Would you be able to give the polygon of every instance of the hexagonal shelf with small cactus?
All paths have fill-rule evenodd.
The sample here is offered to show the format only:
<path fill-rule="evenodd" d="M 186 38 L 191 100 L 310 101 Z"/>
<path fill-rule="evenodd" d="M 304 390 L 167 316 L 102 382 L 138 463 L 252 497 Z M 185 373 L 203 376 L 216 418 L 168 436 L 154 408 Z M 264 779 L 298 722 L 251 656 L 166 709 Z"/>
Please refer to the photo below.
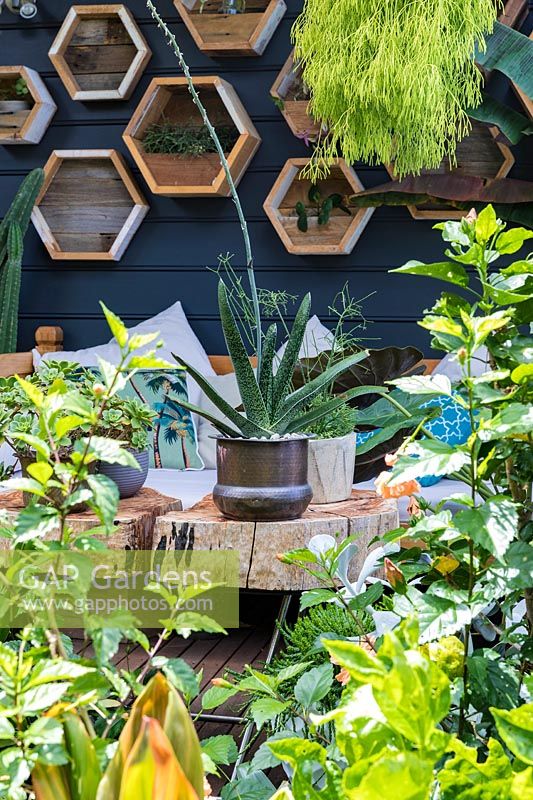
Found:
<path fill-rule="evenodd" d="M 345 205 L 345 198 L 364 189 L 353 169 L 340 157 L 331 166 L 328 176 L 314 184 L 309 179 L 302 176 L 302 170 L 309 164 L 309 159 L 293 158 L 287 160 L 263 206 L 266 214 L 289 253 L 300 255 L 343 255 L 351 253 L 374 211 L 374 208 L 352 209 Z"/>
<path fill-rule="evenodd" d="M 174 4 L 199 49 L 206 54 L 213 56 L 257 56 L 262 54 L 286 11 L 285 0 L 174 0 Z"/>
<path fill-rule="evenodd" d="M 457 166 L 451 169 L 447 161 L 443 161 L 437 170 L 423 170 L 421 175 L 440 175 L 448 173 L 453 173 L 463 176 L 472 176 L 490 179 L 503 178 L 507 176 L 515 162 L 514 156 L 508 146 L 499 140 L 500 132 L 496 126 L 488 127 L 477 121 L 472 119 L 472 129 L 470 134 L 457 144 L 456 152 Z M 407 208 L 414 219 L 421 220 L 425 219 L 438 221 L 459 220 L 464 216 L 465 211 L 433 205 L 428 203 L 420 206 L 408 204 Z M 392 180 L 396 178 L 393 165 L 384 165 Z"/>
<path fill-rule="evenodd" d="M 75 5 L 71 7 L 49 51 L 48 55 L 72 99 L 83 101 L 128 99 L 137 84 L 151 56 L 151 52 L 130 11 L 122 4 L 104 4 L 100 5 Z"/>
<path fill-rule="evenodd" d="M 123 134 L 123 139 L 152 192 L 160 195 L 194 197 L 230 196 L 230 189 L 226 176 L 200 113 L 193 101 L 185 78 L 153 78 Z M 261 141 L 259 135 L 232 86 L 217 76 L 192 78 L 201 96 L 202 102 L 223 144 L 234 183 L 238 184 Z"/>
<path fill-rule="evenodd" d="M 270 94 L 291 130 L 293 134 L 299 138 L 311 141 L 316 140 L 320 131 L 320 123 L 316 122 L 308 112 L 309 93 L 302 79 L 302 69 L 294 60 L 294 51 L 292 51 L 271 88 Z"/>
<path fill-rule="evenodd" d="M 32 213 L 32 220 L 52 260 L 119 260 L 127 247 L 149 209 L 148 205 L 139 190 L 122 156 L 114 149 L 96 150 L 59 150 L 53 152 L 44 168 L 45 178 L 43 186 Z"/>
<path fill-rule="evenodd" d="M 35 144 L 40 142 L 54 115 L 57 107 L 38 72 L 25 66 L 0 66 L 0 144 L 6 145 L 17 144 Z"/>

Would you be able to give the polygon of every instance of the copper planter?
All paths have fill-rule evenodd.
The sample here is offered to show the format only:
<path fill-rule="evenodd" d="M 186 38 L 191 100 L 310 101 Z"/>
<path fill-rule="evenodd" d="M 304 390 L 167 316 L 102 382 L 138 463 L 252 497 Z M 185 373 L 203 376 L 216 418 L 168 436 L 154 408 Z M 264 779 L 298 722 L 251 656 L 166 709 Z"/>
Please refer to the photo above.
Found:
<path fill-rule="evenodd" d="M 308 482 L 308 439 L 303 437 L 297 439 L 253 440 L 221 438 L 217 439 L 217 482 L 213 491 L 213 501 L 222 514 L 227 518 L 244 521 L 279 521 L 295 519 L 303 514 L 312 499 L 312 489 Z"/>

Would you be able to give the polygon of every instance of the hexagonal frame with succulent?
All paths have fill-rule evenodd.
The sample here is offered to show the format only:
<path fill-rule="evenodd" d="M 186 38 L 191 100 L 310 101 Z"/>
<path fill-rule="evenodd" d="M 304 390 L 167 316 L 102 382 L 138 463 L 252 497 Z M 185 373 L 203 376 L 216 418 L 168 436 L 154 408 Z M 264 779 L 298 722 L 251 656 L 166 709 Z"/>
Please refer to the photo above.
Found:
<path fill-rule="evenodd" d="M 320 224 L 320 210 L 310 205 L 310 191 L 314 186 L 320 193 L 318 203 L 322 203 L 334 194 L 343 198 L 350 194 L 354 194 L 364 189 L 354 170 L 340 157 L 330 167 L 329 175 L 315 185 L 308 179 L 301 176 L 302 170 L 310 163 L 308 158 L 292 158 L 287 160 L 263 205 L 264 211 L 288 252 L 297 255 L 347 255 L 351 252 L 363 232 L 375 209 L 365 208 L 352 211 L 342 203 L 333 208 L 326 221 Z M 298 207 L 301 203 L 306 209 L 307 228 L 304 232 L 300 227 Z"/>
<path fill-rule="evenodd" d="M 0 145 L 27 144 L 36 144 L 41 141 L 57 109 L 56 105 L 38 72 L 25 66 L 0 66 L 0 81 L 22 79 L 25 83 L 33 104 L 28 109 L 23 108 L 25 102 L 22 98 L 2 102 L 10 104 L 10 110 L 4 113 L 0 110 Z"/>

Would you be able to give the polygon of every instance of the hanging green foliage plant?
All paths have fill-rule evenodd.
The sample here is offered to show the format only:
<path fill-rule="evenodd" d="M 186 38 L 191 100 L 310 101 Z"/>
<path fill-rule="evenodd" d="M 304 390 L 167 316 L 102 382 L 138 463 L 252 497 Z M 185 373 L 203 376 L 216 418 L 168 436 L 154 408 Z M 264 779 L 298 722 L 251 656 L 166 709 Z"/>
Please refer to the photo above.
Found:
<path fill-rule="evenodd" d="M 475 49 L 483 53 L 485 36 L 492 31 L 501 3 L 493 0 L 373 0 L 305 0 L 304 8 L 292 31 L 297 57 L 303 67 L 303 79 L 311 91 L 310 110 L 312 116 L 327 126 L 327 136 L 321 138 L 309 170 L 314 179 L 324 173 L 331 158 L 340 153 L 349 163 L 359 160 L 369 163 L 394 163 L 398 177 L 437 167 L 445 157 L 454 165 L 456 143 L 471 130 L 466 109 L 480 104 L 483 76 L 474 63 Z"/>

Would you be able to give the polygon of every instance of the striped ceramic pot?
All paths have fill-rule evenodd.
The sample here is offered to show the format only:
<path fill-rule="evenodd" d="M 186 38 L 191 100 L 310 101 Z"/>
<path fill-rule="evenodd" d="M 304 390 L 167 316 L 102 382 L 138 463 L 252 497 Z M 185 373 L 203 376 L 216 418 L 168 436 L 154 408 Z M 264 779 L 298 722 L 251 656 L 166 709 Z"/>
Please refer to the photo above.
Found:
<path fill-rule="evenodd" d="M 119 490 L 120 500 L 134 496 L 142 487 L 146 481 L 149 465 L 149 450 L 141 451 L 137 451 L 131 448 L 124 448 L 134 455 L 140 467 L 139 471 L 132 467 L 116 464 L 100 463 L 99 468 L 99 473 L 105 475 L 115 482 Z"/>

